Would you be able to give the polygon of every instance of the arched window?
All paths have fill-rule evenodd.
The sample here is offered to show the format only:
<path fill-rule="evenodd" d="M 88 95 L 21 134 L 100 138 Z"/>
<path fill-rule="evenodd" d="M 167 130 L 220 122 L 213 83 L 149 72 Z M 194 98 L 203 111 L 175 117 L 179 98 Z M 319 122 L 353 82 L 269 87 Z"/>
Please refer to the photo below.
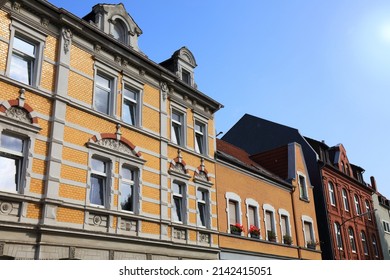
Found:
<path fill-rule="evenodd" d="M 355 206 L 355 210 L 357 215 L 361 215 L 361 211 L 359 199 L 357 195 L 355 193 L 354 198 Z"/>
<path fill-rule="evenodd" d="M 368 220 L 372 221 L 371 220 L 371 213 L 370 204 L 368 200 L 365 200 L 365 203 L 366 211 L 368 214 L 367 213 Z"/>
<path fill-rule="evenodd" d="M 114 38 L 124 43 L 127 43 L 127 38 L 126 33 L 127 35 L 127 29 L 125 25 L 122 21 L 117 19 L 117 20 L 114 21 L 112 30 L 112 34 Z"/>

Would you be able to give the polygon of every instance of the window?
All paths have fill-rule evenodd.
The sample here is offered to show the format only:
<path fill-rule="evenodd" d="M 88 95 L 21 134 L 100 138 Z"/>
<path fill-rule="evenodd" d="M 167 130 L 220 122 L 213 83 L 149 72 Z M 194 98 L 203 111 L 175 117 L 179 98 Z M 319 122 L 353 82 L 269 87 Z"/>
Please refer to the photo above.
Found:
<path fill-rule="evenodd" d="M 366 239 L 366 235 L 365 235 L 364 231 L 361 231 L 361 240 L 363 248 L 364 254 L 366 255 L 370 254 L 368 252 L 368 248 Z"/>
<path fill-rule="evenodd" d="M 252 226 L 254 226 L 258 227 L 257 214 L 257 210 L 255 206 L 250 205 L 249 207 L 248 205 L 248 213 L 249 227 Z"/>
<path fill-rule="evenodd" d="M 332 206 L 336 206 L 336 201 L 335 192 L 334 185 L 330 182 L 328 182 L 329 199 Z"/>
<path fill-rule="evenodd" d="M 10 77 L 21 82 L 29 85 L 33 85 L 33 76 L 35 75 L 36 45 L 33 43 L 21 37 L 15 36 L 13 40 L 13 45 L 11 62 L 10 69 Z"/>
<path fill-rule="evenodd" d="M 390 226 L 389 222 L 385 221 L 381 221 L 383 222 L 383 227 L 385 232 L 390 233 Z"/>
<path fill-rule="evenodd" d="M 349 226 L 348 231 L 350 242 L 350 244 L 352 252 L 356 253 L 356 245 L 355 241 L 354 232 L 352 228 L 350 227 Z"/>
<path fill-rule="evenodd" d="M 171 122 L 171 139 L 173 143 L 182 146 L 184 145 L 184 115 L 176 111 L 172 111 Z"/>
<path fill-rule="evenodd" d="M 185 220 L 184 205 L 185 207 L 184 200 L 184 185 L 178 184 L 180 183 L 173 182 L 172 188 L 173 194 L 173 210 L 172 208 L 173 221 L 178 222 L 182 222 L 182 224 Z"/>
<path fill-rule="evenodd" d="M 315 235 L 314 230 L 313 223 L 313 219 L 309 216 L 303 215 L 302 217 L 302 221 L 304 236 L 304 238 L 306 245 L 307 248 L 315 249 L 316 245 Z"/>
<path fill-rule="evenodd" d="M 138 125 L 139 113 L 140 113 L 139 104 L 138 106 L 139 100 L 139 95 L 140 95 L 139 91 L 126 85 L 124 88 L 123 95 L 122 120 L 127 123 L 131 125 Z"/>
<path fill-rule="evenodd" d="M 122 21 L 117 19 L 117 20 L 114 21 L 112 30 L 112 34 L 114 38 L 121 42 L 126 43 L 127 43 L 127 29 L 125 25 Z"/>
<path fill-rule="evenodd" d="M 370 220 L 372 220 L 371 216 L 371 212 L 369 211 L 371 211 L 370 206 L 370 204 L 368 200 L 365 200 L 366 213 L 367 213 L 368 220 L 372 221 Z"/>
<path fill-rule="evenodd" d="M 289 226 L 289 217 L 286 215 L 281 215 L 281 228 L 283 240 L 283 242 L 286 235 L 291 236 Z"/>
<path fill-rule="evenodd" d="M 349 212 L 350 208 L 349 206 L 349 202 L 347 194 L 347 191 L 344 189 L 342 189 L 342 193 L 343 201 L 344 209 Z"/>
<path fill-rule="evenodd" d="M 136 185 L 136 180 L 137 180 L 136 176 L 137 172 L 127 167 L 122 167 L 121 173 L 122 179 L 120 189 L 120 204 L 121 210 L 132 212 L 135 212 L 135 199 L 137 190 Z"/>
<path fill-rule="evenodd" d="M 107 190 L 108 182 L 108 178 L 107 174 L 108 168 L 108 163 L 99 159 L 93 158 L 91 160 L 91 180 L 90 203 L 92 204 L 102 206 L 107 206 L 107 198 L 108 194 Z"/>
<path fill-rule="evenodd" d="M 197 192 L 197 196 L 196 194 L 197 199 L 198 213 L 198 217 L 197 222 L 198 220 L 198 225 L 205 227 L 208 227 L 209 221 L 209 211 L 207 206 L 208 204 L 208 193 L 206 190 L 198 189 Z"/>
<path fill-rule="evenodd" d="M 306 179 L 305 176 L 301 175 L 299 175 L 299 183 L 300 197 L 301 199 L 308 200 L 308 195 L 306 183 Z"/>
<path fill-rule="evenodd" d="M 20 192 L 22 187 L 22 182 L 24 166 L 25 140 L 2 132 L 0 140 L 0 191 L 13 192 Z"/>
<path fill-rule="evenodd" d="M 195 149 L 197 153 L 204 154 L 206 153 L 206 135 L 207 135 L 206 131 L 206 127 L 204 124 L 197 121 L 195 123 Z"/>
<path fill-rule="evenodd" d="M 356 214 L 359 215 L 361 214 L 361 211 L 359 199 L 357 195 L 355 193 L 354 197 L 355 207 Z"/>
<path fill-rule="evenodd" d="M 39 85 L 41 72 L 44 43 L 46 39 L 46 35 L 36 30 L 13 19 L 10 27 L 11 37 L 8 55 L 6 74 L 7 76 L 20 82 L 34 87 Z"/>
<path fill-rule="evenodd" d="M 343 250 L 343 245 L 341 233 L 341 227 L 339 223 L 334 223 L 334 227 L 336 239 L 337 248 L 341 250 Z"/>
<path fill-rule="evenodd" d="M 189 85 L 191 85 L 191 73 L 183 69 L 182 70 L 182 78 L 183 82 L 184 82 Z"/>
<path fill-rule="evenodd" d="M 374 251 L 375 257 L 379 257 L 379 252 L 377 243 L 375 235 L 372 235 L 372 243 Z"/>
<path fill-rule="evenodd" d="M 240 223 L 238 215 L 238 203 L 237 201 L 229 200 L 229 224 L 232 225 L 238 224 Z"/>
<path fill-rule="evenodd" d="M 270 232 L 274 232 L 272 233 L 276 234 L 275 227 L 274 216 L 274 212 L 267 210 L 265 212 L 265 221 L 266 221 L 265 225 L 266 225 L 267 236 L 269 239 Z"/>
<path fill-rule="evenodd" d="M 350 165 L 346 164 L 346 174 L 350 176 L 350 171 L 349 166 Z"/>
<path fill-rule="evenodd" d="M 113 83 L 113 80 L 98 73 L 96 76 L 95 89 L 95 96 L 94 105 L 96 110 L 105 114 L 110 114 L 111 100 L 111 95 Z"/>

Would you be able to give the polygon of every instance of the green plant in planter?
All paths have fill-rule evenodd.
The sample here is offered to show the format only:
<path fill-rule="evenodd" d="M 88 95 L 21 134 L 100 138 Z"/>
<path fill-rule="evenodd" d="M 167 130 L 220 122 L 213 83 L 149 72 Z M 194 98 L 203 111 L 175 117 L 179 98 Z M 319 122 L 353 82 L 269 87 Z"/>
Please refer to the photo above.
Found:
<path fill-rule="evenodd" d="M 243 225 L 236 223 L 238 224 L 230 225 L 230 232 L 233 234 L 237 235 L 241 235 L 241 233 L 244 229 L 243 230 Z"/>
<path fill-rule="evenodd" d="M 251 225 L 249 231 L 250 234 L 252 238 L 259 238 L 260 234 L 260 229 L 254 225 Z"/>
<path fill-rule="evenodd" d="M 307 243 L 307 248 L 315 250 L 317 245 L 320 243 L 318 242 L 316 242 L 313 240 L 309 241 Z"/>
<path fill-rule="evenodd" d="M 291 245 L 292 243 L 292 237 L 289 235 L 287 234 L 283 236 L 283 240 L 284 244 Z"/>
<path fill-rule="evenodd" d="M 270 230 L 267 231 L 268 235 L 268 240 L 272 242 L 275 242 L 276 240 L 276 233 L 274 231 Z"/>

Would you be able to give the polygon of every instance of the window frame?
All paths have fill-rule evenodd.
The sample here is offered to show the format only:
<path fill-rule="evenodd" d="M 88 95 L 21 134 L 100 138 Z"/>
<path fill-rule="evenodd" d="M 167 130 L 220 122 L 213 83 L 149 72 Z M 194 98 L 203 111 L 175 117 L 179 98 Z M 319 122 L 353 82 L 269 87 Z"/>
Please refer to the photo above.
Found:
<path fill-rule="evenodd" d="M 120 177 L 119 188 L 118 207 L 119 207 L 121 211 L 129 213 L 138 214 L 138 205 L 140 189 L 139 184 L 140 186 L 140 175 L 139 168 L 137 167 L 132 166 L 127 163 L 124 163 L 120 165 L 119 175 L 120 173 L 119 179 Z M 130 185 L 130 189 L 132 190 L 132 196 L 131 200 L 132 204 L 132 210 L 129 210 L 123 209 L 121 203 L 122 203 L 123 193 L 122 186 L 124 185 Z M 132 172 L 133 179 L 124 178 L 123 171 L 125 169 L 130 170 L 130 172 Z"/>
<path fill-rule="evenodd" d="M 143 93 L 143 84 L 139 82 L 129 78 L 125 77 L 123 77 L 122 88 L 121 115 L 121 120 L 125 123 L 131 126 L 140 127 L 142 127 L 142 115 Z M 135 111 L 134 124 L 127 122 L 124 118 L 125 101 L 128 101 L 134 104 L 135 102 Z M 136 99 L 132 99 L 130 98 L 125 96 L 125 90 L 133 91 L 136 95 Z"/>
<path fill-rule="evenodd" d="M 354 201 L 355 207 L 355 211 L 357 215 L 361 215 L 362 214 L 361 209 L 360 201 L 358 195 L 356 194 L 354 194 Z"/>
<path fill-rule="evenodd" d="M 316 242 L 316 238 L 314 226 L 314 222 L 312 218 L 308 216 L 304 215 L 301 217 L 302 221 L 302 230 L 304 235 L 305 245 L 306 249 L 308 246 L 308 242 L 311 241 Z M 305 226 L 305 224 L 309 224 L 309 230 L 310 228 L 309 236 L 310 234 L 310 239 L 308 238 Z"/>
<path fill-rule="evenodd" d="M 366 198 L 365 200 L 365 206 L 367 214 L 367 219 L 370 221 L 372 221 L 371 212 L 371 206 L 368 200 Z"/>
<path fill-rule="evenodd" d="M 300 197 L 300 199 L 305 201 L 309 201 L 309 198 L 308 187 L 306 175 L 300 172 L 298 172 L 298 182 Z M 304 184 L 304 186 L 302 186 L 302 181 Z"/>
<path fill-rule="evenodd" d="M 364 231 L 362 230 L 360 233 L 361 241 L 363 249 L 363 251 L 364 255 L 368 256 L 369 255 L 369 251 L 367 241 L 367 237 Z"/>
<path fill-rule="evenodd" d="M 15 190 L 6 189 L 0 188 L 0 192 L 13 193 L 20 194 L 24 193 L 24 190 L 26 182 L 26 172 L 27 174 L 26 168 L 28 157 L 27 159 L 28 151 L 28 147 L 30 140 L 28 137 L 20 135 L 10 130 L 5 129 L 0 131 L 0 158 L 11 159 L 18 162 L 18 166 L 15 169 L 15 179 L 17 176 L 17 182 L 15 182 Z M 3 135 L 6 135 L 8 137 L 14 138 L 22 141 L 21 147 L 22 151 L 18 152 L 3 146 L 2 142 L 3 140 Z"/>
<path fill-rule="evenodd" d="M 229 206 L 230 204 L 229 202 L 231 201 L 236 203 L 236 222 L 241 225 L 242 225 L 242 219 L 241 204 L 241 200 L 240 196 L 236 194 L 231 192 L 227 192 L 225 195 L 226 200 L 226 204 L 227 222 L 227 232 L 230 233 L 231 233 L 231 225 L 233 224 L 230 224 L 230 210 Z"/>
<path fill-rule="evenodd" d="M 197 226 L 200 227 L 206 228 L 210 228 L 210 194 L 208 189 L 197 187 L 196 192 L 196 197 L 197 217 Z M 199 204 L 203 205 L 204 208 L 203 213 L 204 225 L 202 222 L 201 213 L 200 209 Z M 200 192 L 205 195 L 205 199 L 200 199 L 198 196 L 198 192 Z"/>
<path fill-rule="evenodd" d="M 277 243 L 278 241 L 278 236 L 277 232 L 276 225 L 275 208 L 269 204 L 264 204 L 263 207 L 263 211 L 265 228 L 266 240 L 268 240 L 269 231 L 273 231 L 275 233 L 276 241 Z M 267 213 L 270 213 L 270 225 L 267 224 Z"/>
<path fill-rule="evenodd" d="M 208 140 L 207 142 L 208 136 L 208 130 L 207 123 L 198 119 L 195 119 L 194 124 L 194 151 L 202 155 L 207 155 L 208 153 Z M 203 148 L 201 152 L 200 149 L 198 145 L 198 141 L 197 136 L 200 135 L 203 146 L 202 145 Z M 205 131 L 199 131 L 197 130 L 197 126 L 201 127 Z"/>
<path fill-rule="evenodd" d="M 340 250 L 344 250 L 344 246 L 342 237 L 341 226 L 338 222 L 335 222 L 334 225 L 335 235 L 336 241 L 336 245 L 339 251 Z"/>
<path fill-rule="evenodd" d="M 171 107 L 170 124 L 171 135 L 170 139 L 171 143 L 182 147 L 186 147 L 186 115 L 185 110 L 182 110 L 176 107 Z M 175 132 L 174 128 L 175 125 L 179 127 L 179 131 L 180 135 L 178 137 L 176 134 L 176 130 Z M 175 120 L 174 121 L 173 115 L 175 114 L 179 117 L 179 121 Z M 179 142 L 181 143 L 176 143 Z"/>
<path fill-rule="evenodd" d="M 348 193 L 346 189 L 344 187 L 342 190 L 342 196 L 343 200 L 344 210 L 348 212 L 350 211 L 350 206 L 349 202 Z"/>
<path fill-rule="evenodd" d="M 278 210 L 279 214 L 280 226 L 281 232 L 281 238 L 283 243 L 284 241 L 284 236 L 287 235 L 291 236 L 292 238 L 291 223 L 290 218 L 290 214 L 287 210 L 283 209 L 280 209 Z M 284 232 L 283 224 L 283 220 L 284 216 L 286 218 L 285 231 L 287 232 Z"/>
<path fill-rule="evenodd" d="M 388 221 L 384 220 L 382 220 L 382 224 L 384 232 L 386 233 L 390 233 L 390 223 Z"/>
<path fill-rule="evenodd" d="M 173 180 L 171 184 L 171 218 L 173 223 L 187 224 L 187 185 L 183 182 L 175 180 Z M 180 208 L 178 209 L 177 207 L 175 203 L 175 198 L 180 200 Z M 174 191 L 174 185 L 177 185 L 181 191 L 181 194 L 180 192 L 178 193 Z M 175 210 L 177 217 L 177 219 L 175 219 L 174 212 Z M 179 217 L 178 212 L 179 209 L 179 212 L 181 217 Z"/>
<path fill-rule="evenodd" d="M 348 233 L 351 249 L 352 253 L 357 253 L 356 239 L 355 238 L 354 231 L 352 227 L 348 227 Z"/>
<path fill-rule="evenodd" d="M 252 225 L 256 226 L 261 232 L 261 227 L 259 209 L 260 205 L 259 204 L 257 201 L 251 198 L 249 198 L 245 200 L 246 206 L 247 220 L 248 236 L 250 236 L 250 234 L 249 230 L 251 226 L 250 213 L 249 209 L 252 208 L 254 209 L 254 217 L 253 215 L 254 224 Z M 259 237 L 261 238 L 261 233 Z"/>
<path fill-rule="evenodd" d="M 10 27 L 10 40 L 9 44 L 6 70 L 5 75 L 16 81 L 35 88 L 40 86 L 42 71 L 43 58 L 43 53 L 47 36 L 47 35 L 41 32 L 14 19 L 12 19 Z M 35 55 L 34 64 L 32 68 L 31 82 L 26 84 L 25 82 L 16 79 L 11 77 L 12 58 L 14 51 L 14 41 L 15 37 L 27 42 L 35 46 Z"/>
<path fill-rule="evenodd" d="M 329 199 L 331 206 L 335 206 L 335 208 L 337 204 L 336 199 L 336 191 L 334 185 L 330 180 L 328 183 L 328 189 Z"/>
<path fill-rule="evenodd" d="M 110 191 L 112 187 L 111 184 L 112 180 L 109 178 L 112 176 L 112 172 L 111 167 L 112 167 L 112 163 L 111 159 L 107 158 L 105 158 L 97 154 L 93 154 L 93 155 L 89 160 L 90 171 L 89 178 L 89 182 L 90 190 L 88 195 L 89 205 L 100 208 L 109 208 L 110 204 L 110 194 L 109 189 Z M 92 202 L 93 189 L 94 187 L 92 183 L 92 177 L 97 178 L 99 178 L 103 179 L 103 186 L 100 186 L 104 189 L 102 190 L 103 196 L 103 203 L 99 204 Z M 92 161 L 94 160 L 99 161 L 105 164 L 105 172 L 101 172 L 97 170 L 94 170 L 92 166 Z"/>
<path fill-rule="evenodd" d="M 375 234 L 372 234 L 371 238 L 372 240 L 372 245 L 374 250 L 374 254 L 377 259 L 379 256 L 379 250 L 377 240 Z"/>

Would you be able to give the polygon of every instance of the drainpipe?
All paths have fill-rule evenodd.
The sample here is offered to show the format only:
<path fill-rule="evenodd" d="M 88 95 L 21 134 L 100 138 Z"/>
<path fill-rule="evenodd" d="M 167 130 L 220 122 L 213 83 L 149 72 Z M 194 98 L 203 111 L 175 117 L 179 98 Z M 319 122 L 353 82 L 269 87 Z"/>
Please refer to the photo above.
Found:
<path fill-rule="evenodd" d="M 295 203 L 294 194 L 296 190 L 296 186 L 292 185 L 291 197 L 292 203 L 292 208 L 294 220 L 295 235 L 296 235 L 298 251 L 298 258 L 301 259 L 302 259 L 301 249 L 302 249 L 300 245 L 300 236 L 298 233 L 297 222 L 297 218 L 295 214 Z"/>

